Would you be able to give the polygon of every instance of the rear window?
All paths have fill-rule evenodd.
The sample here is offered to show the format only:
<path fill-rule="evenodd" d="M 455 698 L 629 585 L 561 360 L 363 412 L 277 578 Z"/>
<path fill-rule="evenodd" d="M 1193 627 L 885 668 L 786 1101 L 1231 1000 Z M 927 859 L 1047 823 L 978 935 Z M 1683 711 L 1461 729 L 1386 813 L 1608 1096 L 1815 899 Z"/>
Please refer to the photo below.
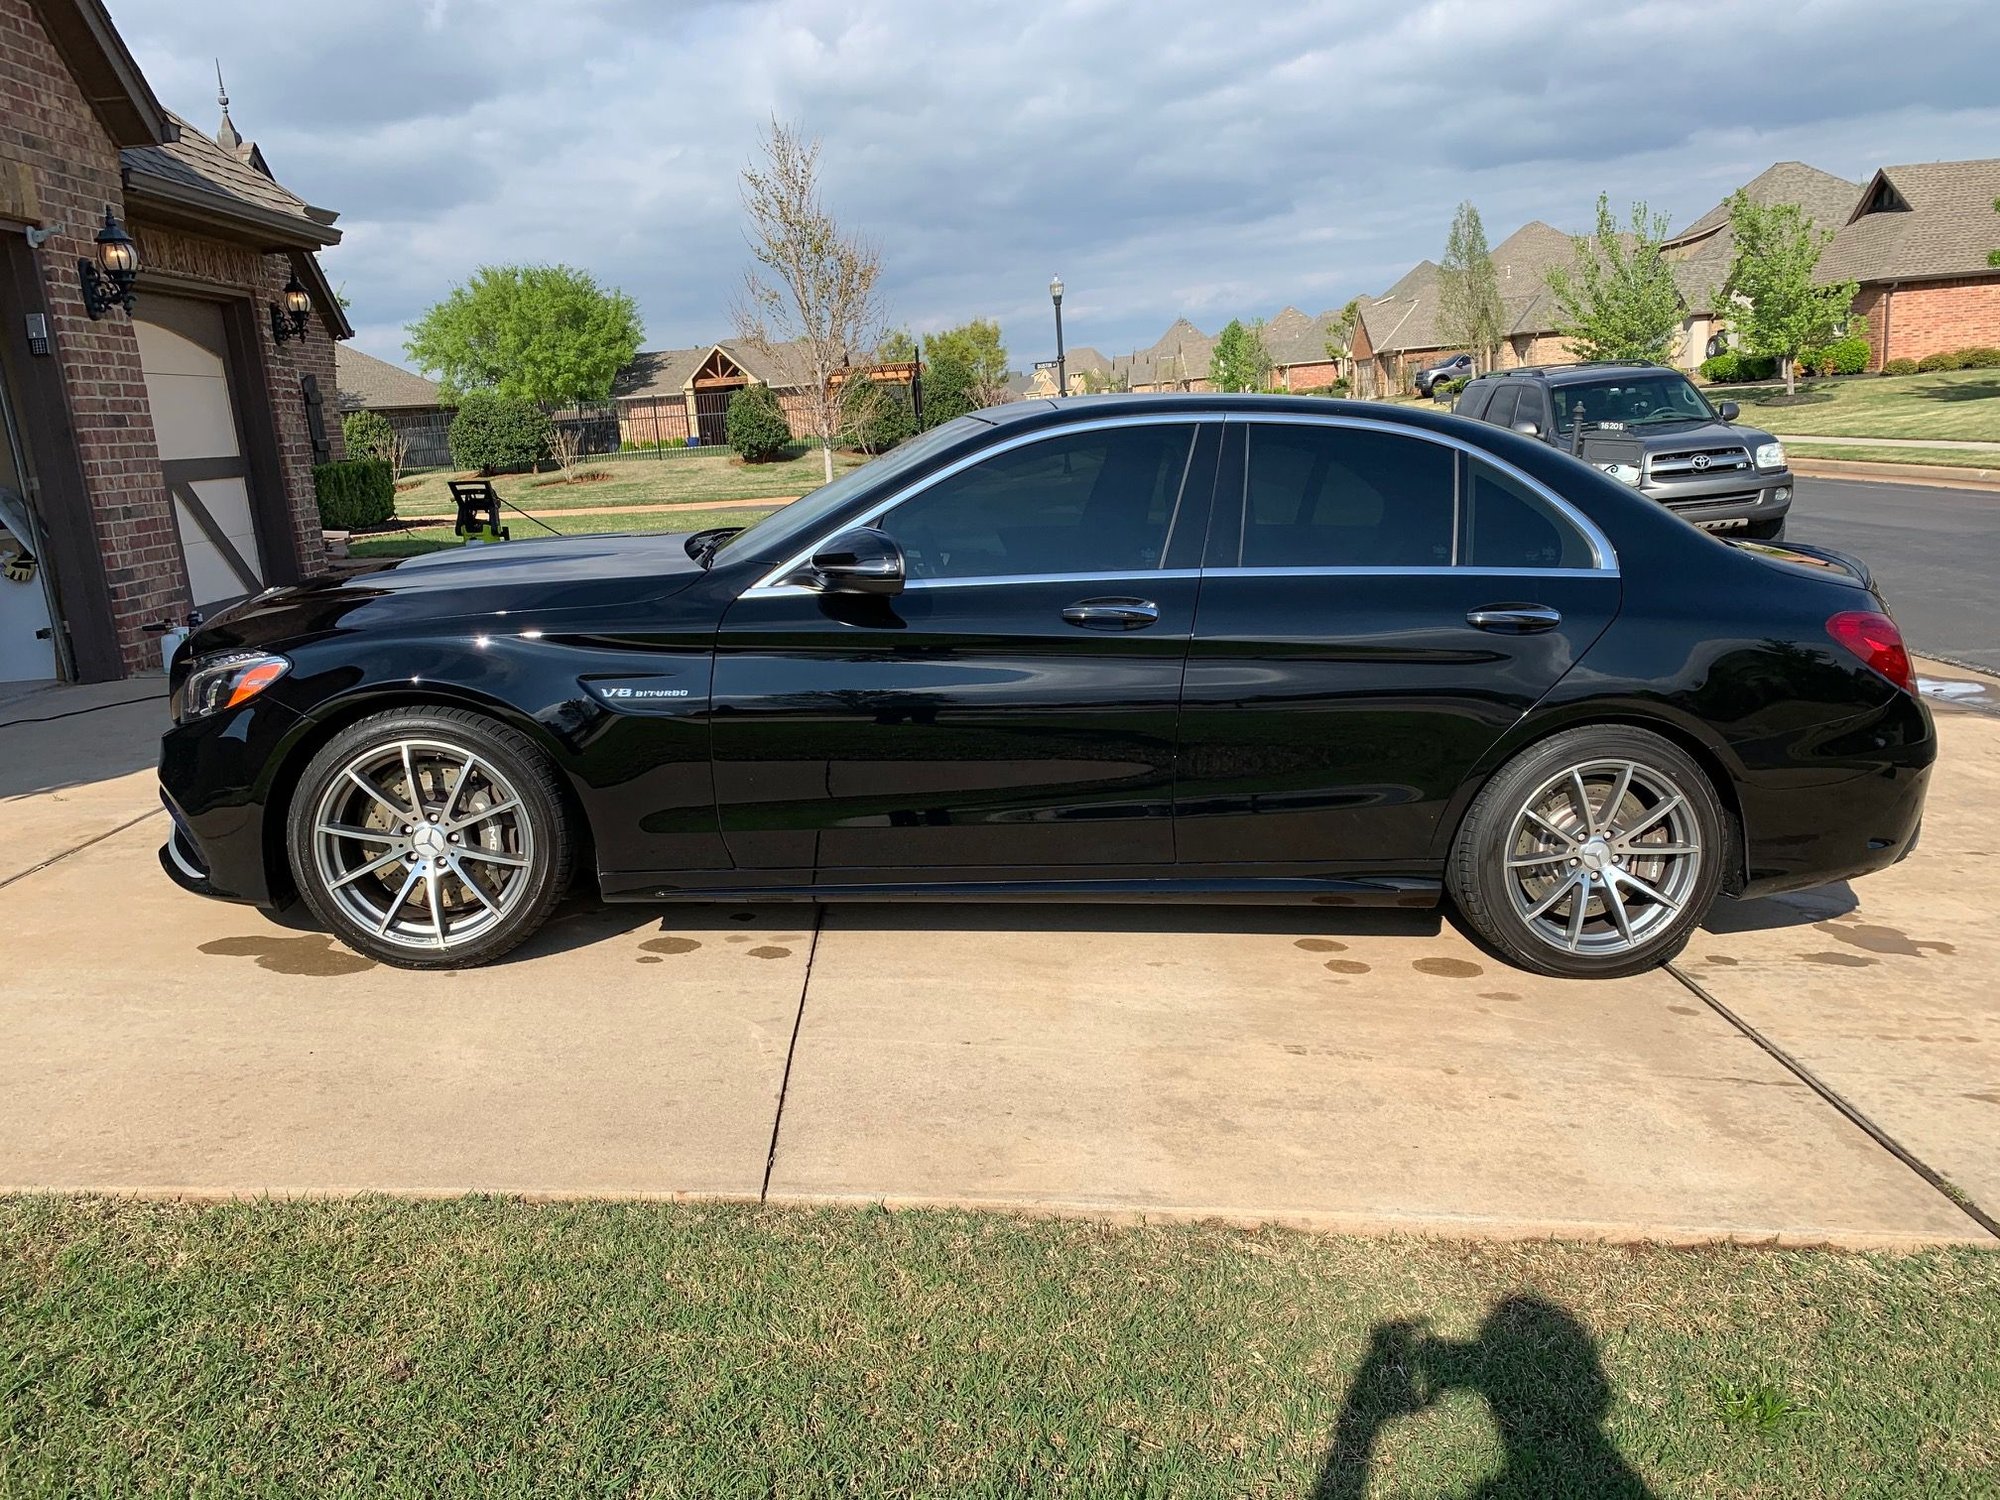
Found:
<path fill-rule="evenodd" d="M 1504 384 L 1497 389 L 1489 409 L 1485 414 L 1484 420 L 1499 425 L 1511 425 L 1519 398 L 1519 386 L 1512 384 Z"/>

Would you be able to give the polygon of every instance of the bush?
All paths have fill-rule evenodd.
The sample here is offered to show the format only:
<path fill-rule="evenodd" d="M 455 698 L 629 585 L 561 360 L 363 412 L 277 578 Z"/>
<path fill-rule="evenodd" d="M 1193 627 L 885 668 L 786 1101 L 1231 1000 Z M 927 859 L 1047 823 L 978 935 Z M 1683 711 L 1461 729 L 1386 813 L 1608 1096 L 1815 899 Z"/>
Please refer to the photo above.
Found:
<path fill-rule="evenodd" d="M 395 436 L 392 426 L 380 412 L 368 410 L 343 413 L 341 420 L 346 451 L 349 458 L 390 458 Z"/>
<path fill-rule="evenodd" d="M 1712 384 L 1730 383 L 1738 379 L 1739 358 L 1732 352 L 1726 351 L 1702 360 L 1697 372 L 1704 382 Z"/>
<path fill-rule="evenodd" d="M 463 398 L 448 430 L 448 444 L 455 466 L 484 474 L 524 468 L 539 464 L 549 456 L 550 425 L 546 413 L 531 403 L 486 392 L 472 392 Z"/>
<path fill-rule="evenodd" d="M 1764 381 L 1771 379 L 1777 372 L 1777 361 L 1772 357 L 1751 355 L 1736 351 L 1727 351 L 1702 361 L 1697 372 L 1706 383 L 1717 384 Z"/>
<path fill-rule="evenodd" d="M 1941 351 L 1924 356 L 1917 363 L 1917 370 L 1921 373 L 1929 373 L 1961 369 L 1958 351 L 1945 352 Z"/>
<path fill-rule="evenodd" d="M 1469 383 L 1470 377 L 1459 377 L 1438 382 L 1434 385 L 1432 394 L 1434 399 L 1444 396 L 1455 396 L 1464 390 Z"/>
<path fill-rule="evenodd" d="M 1871 352 L 1867 341 L 1864 337 L 1849 335 L 1830 344 L 1822 351 L 1821 362 L 1822 373 L 1849 375 L 1861 373 L 1867 368 Z"/>
<path fill-rule="evenodd" d="M 1883 375 L 1905 375 L 1917 373 L 1918 369 L 1918 362 L 1910 358 L 1896 358 L 1886 362 L 1883 368 Z"/>
<path fill-rule="evenodd" d="M 1962 363 L 1960 367 L 1966 369 L 1983 369 L 2000 368 L 2000 348 L 1977 346 L 1960 351 Z"/>
<path fill-rule="evenodd" d="M 767 462 L 781 457 L 794 439 L 776 393 L 767 385 L 758 384 L 741 387 L 730 400 L 726 415 L 726 438 L 728 443 L 747 463 Z"/>
<path fill-rule="evenodd" d="M 362 458 L 317 465 L 312 470 L 321 524 L 326 529 L 352 531 L 382 524 L 394 514 L 395 485 L 391 465 L 381 458 Z"/>
<path fill-rule="evenodd" d="M 844 440 L 846 445 L 870 455 L 885 452 L 915 434 L 917 427 L 909 387 L 901 384 L 871 383 L 870 388 L 857 396 L 849 418 L 850 429 Z M 925 417 L 932 418 L 932 407 L 927 399 Z"/>

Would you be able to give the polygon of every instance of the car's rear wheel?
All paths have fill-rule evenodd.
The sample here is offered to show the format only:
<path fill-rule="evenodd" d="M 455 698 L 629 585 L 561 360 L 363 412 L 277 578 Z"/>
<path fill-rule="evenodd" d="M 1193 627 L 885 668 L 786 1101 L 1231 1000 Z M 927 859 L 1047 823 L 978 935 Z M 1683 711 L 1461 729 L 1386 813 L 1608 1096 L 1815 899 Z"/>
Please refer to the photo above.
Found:
<path fill-rule="evenodd" d="M 454 709 L 408 709 L 368 717 L 338 733 L 313 759 L 298 785 L 288 818 L 288 853 L 297 887 L 314 914 L 352 948 L 388 963 L 411 968 L 460 968 L 491 961 L 526 939 L 543 923 L 568 883 L 574 851 L 554 767 L 527 737 L 480 714 Z"/>
<path fill-rule="evenodd" d="M 1617 977 L 1656 966 L 1678 953 L 1715 898 L 1734 849 L 1734 827 L 1705 771 L 1684 751 L 1661 736 L 1629 726 L 1593 726 L 1565 732 L 1521 753 L 1498 772 L 1476 798 L 1457 834 L 1447 872 L 1450 894 L 1473 930 L 1512 962 L 1541 973 L 1568 977 Z"/>

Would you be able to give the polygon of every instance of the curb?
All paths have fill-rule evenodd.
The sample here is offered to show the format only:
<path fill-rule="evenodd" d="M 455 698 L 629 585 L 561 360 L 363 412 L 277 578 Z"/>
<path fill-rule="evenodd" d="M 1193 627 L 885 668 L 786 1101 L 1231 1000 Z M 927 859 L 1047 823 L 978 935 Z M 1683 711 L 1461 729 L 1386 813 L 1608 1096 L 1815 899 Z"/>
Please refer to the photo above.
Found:
<path fill-rule="evenodd" d="M 1789 466 L 1795 475 L 1808 478 L 1841 478 L 1866 481 L 1910 484 L 2000 494 L 2000 468 L 1984 469 L 1952 466 L 1821 459 L 1793 456 Z"/>

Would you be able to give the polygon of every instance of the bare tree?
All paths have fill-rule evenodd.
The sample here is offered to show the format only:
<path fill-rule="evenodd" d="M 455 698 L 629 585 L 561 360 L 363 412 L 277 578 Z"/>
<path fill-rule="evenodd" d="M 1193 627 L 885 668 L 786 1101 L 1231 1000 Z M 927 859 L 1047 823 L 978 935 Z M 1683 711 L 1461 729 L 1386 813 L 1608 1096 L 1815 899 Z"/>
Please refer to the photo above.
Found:
<path fill-rule="evenodd" d="M 762 162 L 749 164 L 742 173 L 742 198 L 749 221 L 749 241 L 757 266 L 748 272 L 734 315 L 739 336 L 790 369 L 800 386 L 803 409 L 822 445 L 826 481 L 833 478 L 832 446 L 846 425 L 848 403 L 871 382 L 836 378 L 853 365 L 868 363 L 881 338 L 881 313 L 875 290 L 881 267 L 878 253 L 858 237 L 844 233 L 820 200 L 816 176 L 821 142 L 774 120 L 762 142 Z"/>
<path fill-rule="evenodd" d="M 583 460 L 583 424 L 581 420 L 573 422 L 554 421 L 550 428 L 549 451 L 566 483 L 577 483 L 581 477 L 581 467 Z"/>

